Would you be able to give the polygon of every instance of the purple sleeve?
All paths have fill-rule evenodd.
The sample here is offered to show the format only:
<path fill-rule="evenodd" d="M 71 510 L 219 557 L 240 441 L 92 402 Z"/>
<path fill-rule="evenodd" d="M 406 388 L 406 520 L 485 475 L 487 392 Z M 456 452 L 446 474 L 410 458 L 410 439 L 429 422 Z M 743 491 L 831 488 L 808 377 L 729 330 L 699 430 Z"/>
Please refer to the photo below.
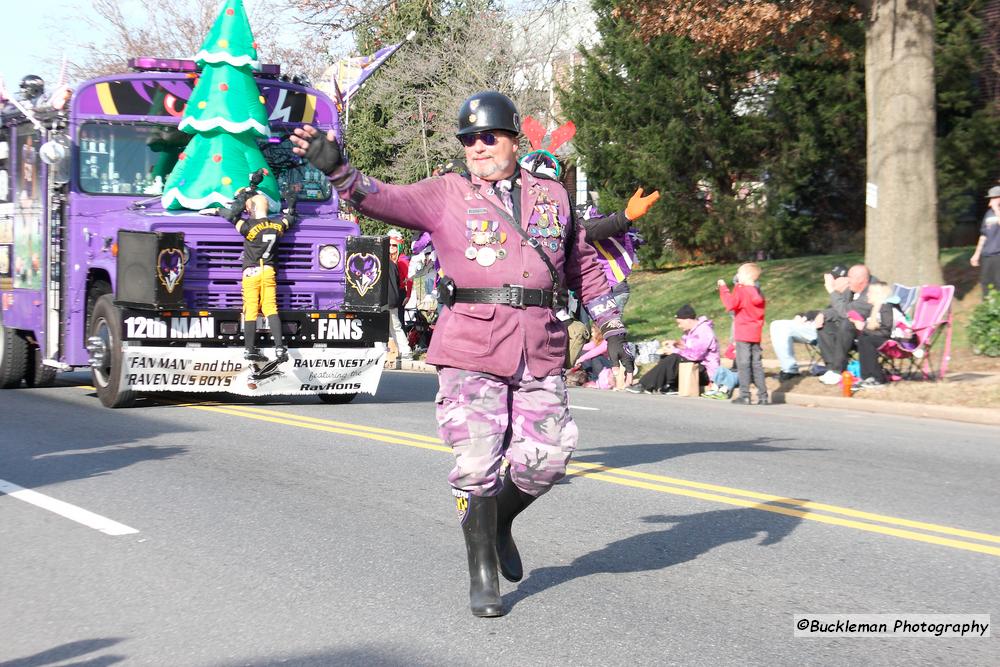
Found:
<path fill-rule="evenodd" d="M 621 319 L 621 313 L 614 300 L 602 267 L 598 261 L 596 250 L 586 242 L 586 232 L 582 224 L 574 220 L 575 241 L 571 251 L 570 258 L 565 267 L 565 274 L 567 287 L 574 291 L 594 321 L 601 326 L 612 320 Z M 610 335 L 607 330 L 604 335 Z"/>
<path fill-rule="evenodd" d="M 576 365 L 579 365 L 588 360 L 605 354 L 607 353 L 607 341 L 602 341 L 600 345 L 593 346 L 576 360 Z M 584 348 L 586 351 L 587 345 L 593 345 L 590 343 L 584 344 Z"/>
<path fill-rule="evenodd" d="M 679 352 L 680 356 L 691 361 L 700 361 L 705 358 L 710 347 L 712 338 L 710 328 L 700 326 L 695 330 L 683 336 L 684 347 Z"/>
<path fill-rule="evenodd" d="M 340 196 L 365 215 L 388 223 L 422 231 L 431 231 L 441 219 L 441 213 L 445 205 L 446 184 L 443 178 L 437 177 L 426 179 L 407 185 L 390 185 L 371 178 L 347 164 L 339 167 L 329 178 Z"/>

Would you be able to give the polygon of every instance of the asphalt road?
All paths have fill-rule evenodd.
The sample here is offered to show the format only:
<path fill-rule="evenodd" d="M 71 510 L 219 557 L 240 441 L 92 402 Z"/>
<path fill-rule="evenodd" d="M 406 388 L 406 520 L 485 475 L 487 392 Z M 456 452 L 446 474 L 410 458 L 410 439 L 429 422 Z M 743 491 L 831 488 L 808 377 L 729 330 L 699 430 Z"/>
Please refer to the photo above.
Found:
<path fill-rule="evenodd" d="M 433 415 L 434 375 L 387 372 L 378 395 L 341 407 L 308 400 L 190 404 L 191 396 L 145 401 L 132 410 L 103 409 L 81 373 L 54 388 L 0 392 L 0 583 L 0 666 L 121 665 L 681 665 L 1000 664 L 1000 632 L 989 638 L 793 638 L 793 615 L 810 613 L 885 614 L 1000 614 L 1000 428 L 781 405 L 745 407 L 705 400 L 574 389 L 570 397 L 582 437 L 570 476 L 514 523 L 527 574 L 518 586 L 501 581 L 508 614 L 500 619 L 476 619 L 469 614 L 464 548 L 446 478 L 452 458 L 436 439 Z"/>

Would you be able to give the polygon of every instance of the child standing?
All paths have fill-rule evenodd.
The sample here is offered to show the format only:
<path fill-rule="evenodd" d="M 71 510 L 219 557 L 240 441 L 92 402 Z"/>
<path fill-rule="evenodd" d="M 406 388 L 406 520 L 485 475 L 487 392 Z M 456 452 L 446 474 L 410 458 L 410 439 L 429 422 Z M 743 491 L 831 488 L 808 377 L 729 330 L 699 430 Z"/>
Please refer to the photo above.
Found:
<path fill-rule="evenodd" d="M 757 388 L 759 406 L 768 404 L 769 400 L 761 358 L 761 335 L 764 322 L 765 300 L 757 285 L 761 272 L 760 267 L 754 263 L 747 263 L 740 266 L 736 275 L 731 293 L 724 279 L 718 280 L 720 298 L 725 308 L 734 314 L 734 335 L 736 351 L 736 362 L 739 378 L 740 396 L 732 402 L 739 404 L 750 404 L 750 385 L 751 377 Z"/>

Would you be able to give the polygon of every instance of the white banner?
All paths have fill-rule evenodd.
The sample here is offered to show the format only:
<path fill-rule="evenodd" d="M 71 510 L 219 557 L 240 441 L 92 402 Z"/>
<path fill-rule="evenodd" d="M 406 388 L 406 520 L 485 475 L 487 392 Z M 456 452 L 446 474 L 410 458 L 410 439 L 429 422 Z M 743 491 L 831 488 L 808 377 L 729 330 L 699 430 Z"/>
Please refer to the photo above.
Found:
<path fill-rule="evenodd" d="M 126 346 L 123 350 L 121 388 L 137 391 L 224 392 L 247 396 L 375 393 L 382 374 L 385 350 L 376 348 L 312 348 L 288 349 L 290 359 L 279 366 L 275 375 L 251 381 L 252 366 L 243 357 L 243 348 L 215 348 Z M 273 357 L 273 350 L 264 349 L 265 356 Z"/>

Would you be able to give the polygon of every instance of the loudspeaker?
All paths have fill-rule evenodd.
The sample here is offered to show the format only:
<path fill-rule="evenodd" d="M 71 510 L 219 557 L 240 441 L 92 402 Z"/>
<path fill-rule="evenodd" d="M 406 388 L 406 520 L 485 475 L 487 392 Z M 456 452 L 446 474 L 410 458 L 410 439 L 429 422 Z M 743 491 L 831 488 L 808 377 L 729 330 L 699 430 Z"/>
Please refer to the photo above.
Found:
<path fill-rule="evenodd" d="M 186 255 L 183 232 L 141 232 L 120 230 L 118 236 L 117 272 L 115 301 L 120 305 L 161 310 L 166 309 L 184 308 L 183 283 Z"/>
<path fill-rule="evenodd" d="M 389 258 L 388 237 L 382 236 L 349 236 L 346 241 L 344 309 L 348 311 L 367 312 L 379 312 L 385 309 L 388 301 Z"/>

